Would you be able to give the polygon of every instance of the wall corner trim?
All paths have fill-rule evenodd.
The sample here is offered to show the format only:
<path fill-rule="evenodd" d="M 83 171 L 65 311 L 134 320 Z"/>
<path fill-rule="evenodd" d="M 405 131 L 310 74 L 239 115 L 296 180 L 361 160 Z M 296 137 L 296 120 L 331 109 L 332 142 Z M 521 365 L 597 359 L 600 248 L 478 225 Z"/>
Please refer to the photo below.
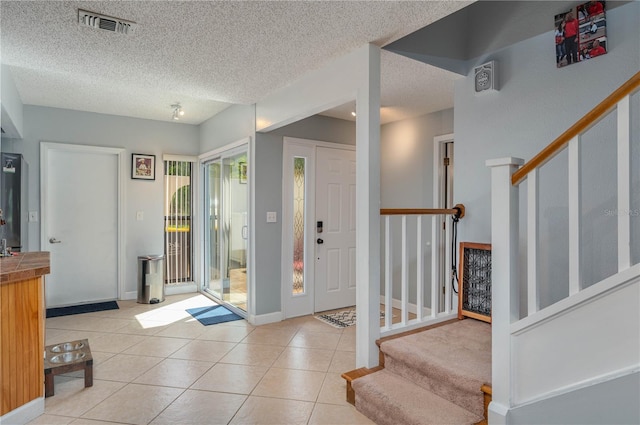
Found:
<path fill-rule="evenodd" d="M 266 324 L 279 322 L 283 320 L 283 313 L 280 311 L 276 312 L 259 315 L 250 315 L 248 318 L 249 323 L 255 326 L 265 325 Z"/>

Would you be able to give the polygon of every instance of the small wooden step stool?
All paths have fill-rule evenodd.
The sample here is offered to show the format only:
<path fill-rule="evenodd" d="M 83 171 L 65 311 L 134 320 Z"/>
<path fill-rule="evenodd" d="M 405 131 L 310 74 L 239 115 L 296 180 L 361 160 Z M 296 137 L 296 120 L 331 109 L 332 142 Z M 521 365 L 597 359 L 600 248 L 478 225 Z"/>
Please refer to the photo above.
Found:
<path fill-rule="evenodd" d="M 85 387 L 91 387 L 93 384 L 93 360 L 89 344 L 87 339 L 80 340 L 57 344 L 50 345 L 45 347 L 44 371 L 45 379 L 45 397 L 49 397 L 54 395 L 54 376 L 60 374 L 72 372 L 80 370 L 84 370 Z M 55 351 L 55 347 L 79 347 L 74 349 Z"/>

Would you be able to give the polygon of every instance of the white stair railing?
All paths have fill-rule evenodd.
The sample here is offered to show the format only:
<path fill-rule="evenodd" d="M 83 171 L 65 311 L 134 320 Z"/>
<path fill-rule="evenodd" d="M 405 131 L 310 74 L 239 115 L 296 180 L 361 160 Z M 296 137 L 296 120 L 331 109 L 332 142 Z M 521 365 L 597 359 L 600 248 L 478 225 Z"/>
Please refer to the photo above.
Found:
<path fill-rule="evenodd" d="M 382 209 L 384 243 L 382 247 L 383 257 L 383 281 L 384 295 L 380 301 L 384 306 L 384 321 L 380 330 L 380 336 L 387 336 L 451 319 L 457 316 L 457 306 L 452 298 L 452 286 L 446 283 L 451 269 L 450 230 L 443 239 L 440 235 L 443 222 L 447 222 L 446 230 L 450 229 L 450 215 L 464 216 L 464 205 L 457 205 L 451 209 Z M 426 272 L 430 263 L 431 274 Z M 426 235 L 431 227 L 431 237 Z M 440 291 L 444 283 L 444 294 Z M 394 297 L 394 293 L 399 294 L 399 298 Z M 431 248 L 430 258 L 427 252 Z M 440 256 L 445 255 L 444 261 Z"/>
<path fill-rule="evenodd" d="M 558 316 L 594 300 L 613 290 L 639 284 L 640 264 L 631 265 L 631 162 L 630 134 L 631 122 L 640 118 L 631 114 L 630 99 L 640 88 L 640 71 L 524 166 L 522 159 L 509 157 L 487 161 L 487 166 L 492 169 L 492 282 L 492 375 L 493 399 L 489 415 L 489 423 L 504 423 L 506 412 L 515 405 L 526 401 L 527 396 L 534 399 L 535 391 L 523 390 L 521 382 L 515 383 L 516 365 L 522 364 L 522 359 L 518 358 L 520 337 L 536 327 L 542 326 Z M 617 274 L 587 288 L 583 284 L 580 261 L 581 249 L 581 190 L 582 170 L 580 164 L 581 136 L 615 109 L 617 118 L 617 249 L 618 256 Z M 568 259 L 569 267 L 569 296 L 541 309 L 538 272 L 539 234 L 539 169 L 564 149 L 568 149 L 568 182 L 569 246 Z M 526 287 L 527 297 L 527 312 L 520 312 L 520 289 L 518 265 L 519 184 L 527 180 L 526 212 L 527 216 L 526 235 L 527 259 Z M 599 380 L 608 373 L 612 376 L 623 370 L 633 370 L 635 366 L 620 355 L 618 371 L 601 373 Z M 577 385 L 574 381 L 561 383 L 565 389 Z M 639 339 L 636 331 L 630 338 L 632 346 Z M 637 324 L 628 328 L 632 335 L 637 328 Z M 633 296 L 637 290 L 635 286 L 628 291 Z M 540 394 L 545 386 L 536 384 Z"/>

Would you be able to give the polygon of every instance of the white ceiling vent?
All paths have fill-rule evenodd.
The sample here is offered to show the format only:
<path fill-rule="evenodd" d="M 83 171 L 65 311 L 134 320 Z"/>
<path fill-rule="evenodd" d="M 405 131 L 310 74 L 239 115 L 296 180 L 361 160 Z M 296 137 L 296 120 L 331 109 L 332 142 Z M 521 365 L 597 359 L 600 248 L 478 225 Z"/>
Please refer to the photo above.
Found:
<path fill-rule="evenodd" d="M 78 9 L 78 23 L 82 26 L 86 26 L 94 28 L 127 35 L 133 35 L 137 24 L 134 22 L 103 15 L 93 12 Z"/>

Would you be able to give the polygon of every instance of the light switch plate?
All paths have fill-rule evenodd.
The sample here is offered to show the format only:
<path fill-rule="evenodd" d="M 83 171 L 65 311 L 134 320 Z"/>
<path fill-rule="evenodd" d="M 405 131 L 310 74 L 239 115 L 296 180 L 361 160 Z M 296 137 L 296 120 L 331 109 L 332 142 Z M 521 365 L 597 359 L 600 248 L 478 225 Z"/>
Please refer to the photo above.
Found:
<path fill-rule="evenodd" d="M 29 211 L 28 220 L 30 222 L 37 222 L 38 220 L 38 212 L 36 211 Z"/>
<path fill-rule="evenodd" d="M 142 211 L 137 211 L 136 216 L 136 220 L 138 221 L 142 221 L 144 217 L 144 212 Z"/>
<path fill-rule="evenodd" d="M 267 220 L 266 218 L 267 223 L 273 223 L 277 222 L 277 213 L 275 212 L 267 212 Z"/>

